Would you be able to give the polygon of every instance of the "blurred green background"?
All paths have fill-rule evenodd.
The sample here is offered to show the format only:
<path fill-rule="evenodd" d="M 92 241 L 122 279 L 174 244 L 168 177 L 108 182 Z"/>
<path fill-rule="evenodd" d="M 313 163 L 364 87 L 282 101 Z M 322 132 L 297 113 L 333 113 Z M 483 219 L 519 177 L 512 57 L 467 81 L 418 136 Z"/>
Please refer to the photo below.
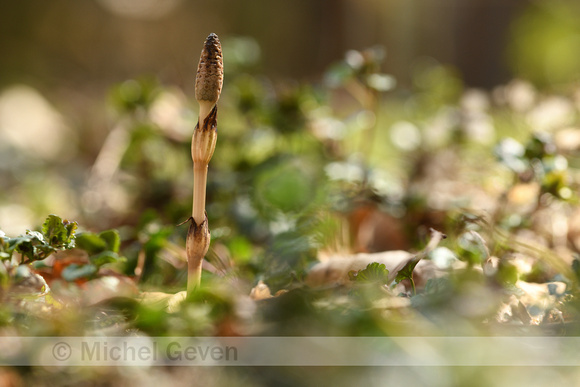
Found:
<path fill-rule="evenodd" d="M 287 335 L 480 334 L 482 324 L 493 334 L 522 326 L 548 334 L 558 329 L 577 335 L 580 238 L 580 212 L 577 208 L 580 179 L 580 139 L 578 127 L 580 100 L 580 2 L 559 0 L 338 0 L 298 1 L 77 0 L 25 0 L 0 2 L 0 229 L 10 237 L 38 228 L 50 213 L 78 222 L 82 231 L 119 230 L 122 260 L 87 278 L 105 288 L 100 279 L 117 275 L 129 284 L 126 296 L 114 288 L 111 298 L 94 305 L 81 300 L 82 324 L 71 323 L 64 314 L 45 318 L 16 308 L 26 334 L 69 334 L 119 318 L 124 324 L 111 323 L 115 329 L 133 329 L 152 335 L 215 335 L 246 334 Z M 193 95 L 195 74 L 203 41 L 211 31 L 219 35 L 223 48 L 226 81 L 219 104 L 217 148 L 209 166 L 207 208 L 212 239 L 202 290 L 176 313 L 134 302 L 117 306 L 115 296 L 130 298 L 148 290 L 172 293 L 185 289 L 185 226 L 175 226 L 191 215 L 192 169 L 190 153 L 191 137 L 198 115 Z M 339 288 L 311 289 L 303 284 L 309 269 L 319 261 L 354 253 L 393 250 L 421 251 L 428 239 L 430 226 L 450 236 L 428 259 L 435 266 L 463 262 L 468 269 L 419 286 L 419 294 L 396 293 L 392 298 L 410 304 L 401 308 L 374 308 L 370 302 L 385 295 L 366 295 Z M 495 382 L 494 377 L 515 378 L 506 367 L 499 373 L 442 370 L 442 385 Z M 77 301 L 83 283 L 59 279 L 52 268 L 44 273 L 56 295 Z M 510 296 L 524 297 L 515 283 L 541 286 L 551 304 L 520 298 L 509 312 L 497 312 Z M 256 301 L 257 309 L 243 309 L 251 290 L 261 280 L 282 296 Z M 280 375 L 258 372 L 266 385 L 287 385 L 306 378 L 287 369 Z M 538 371 L 539 379 L 565 381 L 578 375 L 573 369 L 555 374 Z M 478 271 L 492 254 L 498 262 L 491 272 Z M 566 293 L 555 293 L 553 282 L 565 283 Z M 3 323 L 12 330 L 13 316 L 6 312 Z M 418 375 L 398 370 L 407 383 Z M 420 382 L 431 382 L 429 371 Z"/>
<path fill-rule="evenodd" d="M 473 201 L 486 208 L 471 192 L 461 197 L 444 190 L 437 195 L 441 177 L 427 166 L 449 162 L 432 159 L 443 148 L 459 145 L 472 157 L 446 170 L 476 168 L 465 179 L 482 182 L 496 194 L 509 185 L 509 173 L 477 169 L 482 160 L 495 163 L 491 146 L 506 135 L 525 142 L 533 131 L 572 124 L 580 57 L 580 6 L 572 1 L 439 0 L 426 3 L 414 0 L 203 2 L 178 0 L 61 0 L 3 2 L 0 17 L 0 228 L 10 236 L 40 225 L 49 212 L 76 221 L 89 230 L 119 228 L 125 246 L 133 247 L 133 264 L 145 245 L 149 261 L 156 261 L 168 238 L 182 246 L 185 228 L 173 228 L 190 214 L 192 181 L 189 145 L 198 110 L 193 97 L 195 72 L 202 43 L 209 32 L 216 32 L 222 41 L 225 64 L 225 85 L 219 105 L 218 146 L 210 166 L 207 206 L 216 256 L 239 263 L 268 262 L 269 275 L 284 274 L 301 259 L 314 260 L 317 250 L 378 251 L 422 245 L 429 226 L 444 226 L 446 211 Z M 535 106 L 543 92 L 565 93 L 568 97 Z M 365 227 L 380 230 L 364 234 Z M 390 239 L 379 237 L 387 229 Z M 488 113 L 490 104 L 499 107 Z"/>
<path fill-rule="evenodd" d="M 38 224 L 49 211 L 80 220 L 89 227 L 116 226 L 137 198 L 148 193 L 147 201 L 187 200 L 187 154 L 179 155 L 160 144 L 148 144 L 147 156 L 163 164 L 150 168 L 141 165 L 143 171 L 175 185 L 176 173 L 184 179 L 169 194 L 162 185 L 142 186 L 134 182 L 131 191 L 109 186 L 116 161 L 102 157 L 100 163 L 95 163 L 108 135 L 123 122 L 123 103 L 150 104 L 161 89 L 167 91 L 152 113 L 154 122 L 176 143 L 186 142 L 196 119 L 196 107 L 191 102 L 195 71 L 201 44 L 210 31 L 218 33 L 224 44 L 226 75 L 221 131 L 226 136 L 263 123 L 251 122 L 251 115 L 237 117 L 227 109 L 253 110 L 255 105 L 278 97 L 282 114 L 289 113 L 296 122 L 280 119 L 258 135 L 260 141 L 274 142 L 274 132 L 296 130 L 305 106 L 298 106 L 297 84 L 321 85 L 325 72 L 348 51 L 381 46 L 380 72 L 393 76 L 397 86 L 390 96 L 405 96 L 421 87 L 432 88 L 438 73 L 420 77 L 426 69 L 444 65 L 454 76 L 441 82 L 442 93 L 458 94 L 462 86 L 490 89 L 520 76 L 541 88 L 560 88 L 578 80 L 580 51 L 579 5 L 573 1 L 438 0 L 426 3 L 414 0 L 312 1 L 205 2 L 177 0 L 127 0 L 51 1 L 33 0 L 1 3 L 0 24 L 0 224 L 8 233 Z M 236 152 L 249 152 L 254 159 L 265 157 L 246 147 Z M 138 151 L 122 160 L 128 163 L 141 156 Z M 95 189 L 114 191 L 106 198 Z"/>

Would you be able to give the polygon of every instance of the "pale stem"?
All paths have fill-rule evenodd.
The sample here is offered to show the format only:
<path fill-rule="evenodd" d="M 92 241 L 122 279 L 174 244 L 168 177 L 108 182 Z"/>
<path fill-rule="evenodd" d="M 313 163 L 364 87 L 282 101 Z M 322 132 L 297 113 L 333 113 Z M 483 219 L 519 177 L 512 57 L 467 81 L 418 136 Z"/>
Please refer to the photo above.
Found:
<path fill-rule="evenodd" d="M 194 173 L 193 204 L 192 216 L 197 224 L 200 225 L 204 221 L 205 217 L 206 188 L 207 181 L 208 165 L 203 163 L 194 163 L 193 171 Z"/>
<path fill-rule="evenodd" d="M 190 294 L 200 285 L 201 281 L 202 267 L 203 261 L 203 257 L 200 259 L 188 259 L 188 274 L 187 289 L 187 293 Z"/>

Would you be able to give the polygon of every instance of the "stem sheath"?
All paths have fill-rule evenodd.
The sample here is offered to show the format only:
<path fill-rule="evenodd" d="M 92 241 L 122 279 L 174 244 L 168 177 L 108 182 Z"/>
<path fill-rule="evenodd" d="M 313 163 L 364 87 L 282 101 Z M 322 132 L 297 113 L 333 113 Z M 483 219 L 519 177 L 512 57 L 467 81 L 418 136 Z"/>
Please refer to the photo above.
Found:
<path fill-rule="evenodd" d="M 187 289 L 189 295 L 200 285 L 201 278 L 202 262 L 209 248 L 210 242 L 210 234 L 208 226 L 207 218 L 204 214 L 204 220 L 198 224 L 194 218 L 190 218 L 191 222 L 188 232 L 186 243 L 186 252 L 188 263 L 188 278 Z"/>

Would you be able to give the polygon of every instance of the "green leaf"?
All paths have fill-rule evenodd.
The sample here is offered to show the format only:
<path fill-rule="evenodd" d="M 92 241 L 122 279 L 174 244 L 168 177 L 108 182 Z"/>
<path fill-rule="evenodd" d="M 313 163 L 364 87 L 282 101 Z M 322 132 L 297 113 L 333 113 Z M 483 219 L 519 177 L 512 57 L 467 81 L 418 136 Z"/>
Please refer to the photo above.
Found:
<path fill-rule="evenodd" d="M 578 281 L 580 282 L 580 260 L 577 258 L 575 258 L 572 263 L 572 270 Z"/>
<path fill-rule="evenodd" d="M 413 271 L 417 264 L 418 264 L 419 260 L 410 260 L 410 261 L 406 263 L 404 267 L 400 270 L 398 272 L 395 278 L 395 283 L 398 283 L 406 279 L 413 280 L 412 277 Z"/>
<path fill-rule="evenodd" d="M 3 232 L 0 241 L 0 259 L 9 259 L 15 250 L 24 256 L 29 261 L 35 261 L 44 259 L 56 251 L 75 247 L 75 233 L 77 226 L 76 222 L 72 222 L 64 221 L 59 217 L 55 215 L 49 215 L 42 226 L 42 232 L 27 230 L 25 235 L 21 235 L 15 238 L 5 238 Z"/>
<path fill-rule="evenodd" d="M 8 285 L 10 280 L 10 276 L 6 267 L 3 263 L 0 263 L 0 287 L 4 287 Z"/>
<path fill-rule="evenodd" d="M 26 233 L 27 236 L 31 236 L 32 238 L 36 239 L 42 243 L 46 243 L 43 234 L 37 231 L 33 231 L 27 230 Z"/>
<path fill-rule="evenodd" d="M 541 159 L 548 155 L 554 154 L 555 147 L 552 140 L 549 135 L 542 133 L 535 133 L 532 137 L 527 143 L 525 149 L 525 157 L 530 160 L 533 159 Z"/>
<path fill-rule="evenodd" d="M 412 289 L 412 294 L 416 294 L 415 284 L 413 278 L 413 271 L 416 266 L 421 259 L 410 259 L 405 265 L 402 269 L 397 272 L 394 283 L 398 283 L 406 279 L 410 281 Z"/>
<path fill-rule="evenodd" d="M 43 259 L 47 257 L 51 253 L 56 250 L 46 243 L 44 237 L 41 233 L 34 231 L 27 231 L 26 235 L 22 235 L 18 237 L 8 239 L 8 252 L 17 251 L 25 257 L 32 261 Z"/>
<path fill-rule="evenodd" d="M 62 278 L 69 282 L 73 281 L 77 279 L 90 277 L 97 273 L 98 269 L 95 265 L 89 264 L 85 265 L 71 264 L 65 268 L 62 272 Z"/>
<path fill-rule="evenodd" d="M 563 199 L 567 199 L 561 194 L 568 191 L 572 192 L 570 188 L 567 186 L 568 176 L 567 171 L 549 171 L 544 177 L 541 182 L 543 191 L 550 193 L 556 197 Z"/>
<path fill-rule="evenodd" d="M 77 228 L 77 223 L 64 220 L 64 221 L 59 217 L 55 215 L 49 215 L 42 226 L 42 232 L 45 239 L 50 246 L 59 249 L 64 249 L 73 248 L 75 245 L 74 241 L 75 239 L 75 232 Z"/>
<path fill-rule="evenodd" d="M 14 238 L 10 238 L 8 241 L 8 250 L 11 254 L 15 250 L 27 257 L 32 257 L 34 253 L 32 238 L 29 236 L 21 236 Z"/>
<path fill-rule="evenodd" d="M 112 251 L 104 251 L 104 252 L 94 255 L 90 256 L 89 259 L 91 263 L 97 267 L 100 267 L 105 264 L 109 263 L 113 263 L 119 261 L 119 257 L 117 253 Z"/>
<path fill-rule="evenodd" d="M 77 247 L 88 252 L 90 256 L 91 255 L 100 253 L 107 250 L 108 246 L 107 241 L 96 234 L 88 232 L 84 232 L 78 234 L 76 238 L 76 243 Z"/>
<path fill-rule="evenodd" d="M 506 284 L 515 285 L 518 280 L 519 275 L 517 267 L 510 263 L 505 263 L 504 261 L 500 261 L 497 273 L 497 278 L 501 283 Z"/>
<path fill-rule="evenodd" d="M 349 278 L 353 281 L 360 283 L 387 283 L 389 271 L 386 268 L 385 264 L 381 264 L 374 262 L 369 264 L 366 268 L 357 272 L 353 271 L 349 271 Z"/>
<path fill-rule="evenodd" d="M 120 246 L 120 237 L 117 230 L 109 230 L 96 234 L 88 232 L 80 233 L 76 238 L 77 247 L 82 249 L 88 252 L 91 264 L 98 268 L 105 264 L 119 261 L 120 258 L 118 254 Z"/>
<path fill-rule="evenodd" d="M 105 251 L 118 252 L 120 247 L 120 237 L 117 230 L 107 230 L 97 234 L 87 232 L 79 233 L 76 237 L 76 245 L 77 247 L 86 251 L 91 255 L 101 253 Z"/>
<path fill-rule="evenodd" d="M 117 230 L 107 230 L 98 234 L 99 237 L 103 240 L 104 240 L 107 246 L 107 250 L 117 253 L 118 253 L 120 246 L 120 236 Z"/>

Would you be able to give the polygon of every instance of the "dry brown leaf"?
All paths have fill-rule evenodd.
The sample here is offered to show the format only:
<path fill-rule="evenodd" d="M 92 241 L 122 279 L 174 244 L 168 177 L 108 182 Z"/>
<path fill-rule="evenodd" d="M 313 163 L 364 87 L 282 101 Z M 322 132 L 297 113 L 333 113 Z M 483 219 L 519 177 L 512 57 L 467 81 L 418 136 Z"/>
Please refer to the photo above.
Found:
<path fill-rule="evenodd" d="M 536 283 L 525 282 L 520 280 L 516 282 L 516 287 L 522 290 L 524 294 L 518 295 L 512 295 L 508 301 L 503 304 L 498 313 L 498 322 L 508 322 L 514 319 L 525 324 L 538 324 L 542 322 L 547 313 L 557 306 L 558 296 L 563 294 L 566 290 L 566 284 L 562 282 Z"/>
<path fill-rule="evenodd" d="M 533 283 L 522 281 L 517 281 L 515 286 L 522 290 L 526 293 L 518 299 L 529 307 L 533 305 L 543 309 L 547 309 L 551 308 L 555 305 L 557 296 L 555 295 L 560 295 L 564 293 L 566 289 L 566 284 L 563 282 Z"/>
<path fill-rule="evenodd" d="M 345 284 L 349 282 L 348 271 L 357 271 L 365 269 L 368 264 L 375 262 L 385 265 L 389 272 L 394 269 L 402 262 L 406 262 L 414 256 L 410 252 L 400 250 L 369 254 L 362 253 L 346 257 L 336 256 L 329 259 L 327 261 L 316 264 L 309 272 L 306 278 L 306 284 L 311 287 L 315 287 L 333 284 Z"/>
<path fill-rule="evenodd" d="M 425 249 L 417 254 L 413 254 L 402 250 L 388 251 L 380 253 L 368 254 L 363 253 L 345 257 L 338 256 L 319 263 L 312 267 L 307 276 L 305 281 L 308 286 L 315 287 L 326 285 L 344 285 L 350 282 L 348 272 L 363 270 L 370 264 L 375 262 L 380 264 L 384 264 L 389 273 L 387 283 L 390 284 L 395 278 L 398 272 L 403 269 L 406 265 L 412 261 L 416 261 L 417 263 L 413 272 L 413 276 L 416 286 L 422 286 L 430 278 L 440 277 L 442 273 L 433 262 L 423 260 L 439 243 L 446 235 L 432 229 L 432 237 L 429 243 Z"/>
<path fill-rule="evenodd" d="M 253 300 L 259 300 L 271 298 L 272 296 L 270 289 L 261 279 L 254 288 L 253 287 L 250 293 L 250 298 Z"/>

